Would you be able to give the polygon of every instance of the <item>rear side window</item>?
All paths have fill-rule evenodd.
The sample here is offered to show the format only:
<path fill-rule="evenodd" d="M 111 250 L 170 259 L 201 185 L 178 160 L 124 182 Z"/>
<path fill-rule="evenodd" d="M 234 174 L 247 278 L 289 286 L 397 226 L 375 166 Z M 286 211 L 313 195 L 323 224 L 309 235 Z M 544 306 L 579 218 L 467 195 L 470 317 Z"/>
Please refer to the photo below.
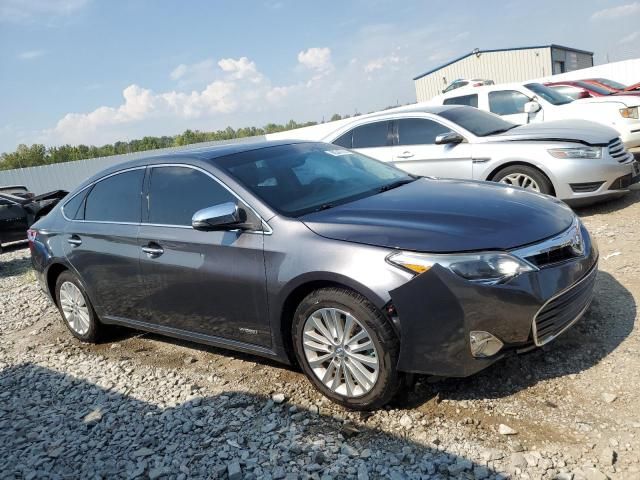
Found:
<path fill-rule="evenodd" d="M 448 98 L 444 100 L 443 105 L 463 105 L 467 106 L 478 107 L 478 94 L 467 95 L 463 96 Z"/>
<path fill-rule="evenodd" d="M 67 218 L 71 219 L 80 220 L 84 219 L 84 200 L 86 196 L 87 191 L 85 190 L 74 197 L 63 205 L 64 214 Z"/>
<path fill-rule="evenodd" d="M 144 175 L 144 168 L 116 174 L 96 183 L 87 196 L 85 210 L 85 220 L 136 223 L 140 223 L 141 211 L 141 194 Z"/>
<path fill-rule="evenodd" d="M 341 136 L 337 139 L 333 141 L 333 144 L 344 147 L 345 148 L 352 148 L 352 143 L 353 131 L 349 131 Z"/>
<path fill-rule="evenodd" d="M 397 121 L 398 123 L 398 145 L 414 145 L 435 144 L 435 138 L 439 135 L 450 131 L 451 130 L 434 121 L 426 119 L 401 119 Z"/>
<path fill-rule="evenodd" d="M 488 96 L 489 101 L 490 112 L 500 115 L 506 115 L 524 113 L 524 105 L 531 100 L 529 97 L 517 91 L 506 90 L 504 91 L 498 91 L 490 92 Z"/>
<path fill-rule="evenodd" d="M 386 121 L 367 124 L 356 128 L 352 132 L 352 148 L 367 148 L 382 147 L 390 145 L 389 126 L 390 122 Z"/>
<path fill-rule="evenodd" d="M 191 226 L 193 215 L 199 210 L 219 204 L 236 200 L 232 194 L 216 181 L 207 175 L 193 168 L 174 166 L 152 168 L 149 186 L 149 223 L 166 225 Z"/>

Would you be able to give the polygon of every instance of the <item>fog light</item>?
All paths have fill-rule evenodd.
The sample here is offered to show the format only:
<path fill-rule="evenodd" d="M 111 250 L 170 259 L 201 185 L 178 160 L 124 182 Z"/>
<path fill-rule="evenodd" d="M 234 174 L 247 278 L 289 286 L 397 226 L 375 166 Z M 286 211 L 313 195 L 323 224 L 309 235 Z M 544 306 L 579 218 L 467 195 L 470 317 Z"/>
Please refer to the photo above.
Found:
<path fill-rule="evenodd" d="M 493 335 L 484 331 L 470 331 L 470 345 L 472 356 L 481 358 L 488 357 L 495 355 L 503 346 L 503 343 Z"/>

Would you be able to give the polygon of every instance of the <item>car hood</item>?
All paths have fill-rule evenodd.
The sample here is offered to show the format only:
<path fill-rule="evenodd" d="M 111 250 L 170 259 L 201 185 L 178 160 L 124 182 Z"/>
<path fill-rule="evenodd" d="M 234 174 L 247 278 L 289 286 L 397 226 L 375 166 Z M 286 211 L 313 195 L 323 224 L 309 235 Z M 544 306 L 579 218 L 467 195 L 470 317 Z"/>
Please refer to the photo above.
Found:
<path fill-rule="evenodd" d="M 579 99 L 566 105 L 577 107 L 584 104 L 595 103 L 615 103 L 620 104 L 624 107 L 640 106 L 640 97 L 633 95 L 617 95 L 613 96 L 608 96 L 592 97 L 583 99 Z"/>
<path fill-rule="evenodd" d="M 543 240 L 569 228 L 575 215 L 564 203 L 547 196 L 504 185 L 485 182 L 423 178 L 416 181 L 386 192 L 329 209 L 305 215 L 301 219 L 312 231 L 326 238 L 399 249 L 438 253 L 489 250 L 506 250 Z"/>
<path fill-rule="evenodd" d="M 542 141 L 546 140 L 551 141 L 565 141 L 586 143 L 590 145 L 605 145 L 612 140 L 619 136 L 619 132 L 609 127 L 599 123 L 582 120 L 561 120 L 526 124 L 512 129 L 502 134 L 486 137 L 491 141 L 524 141 L 531 140 Z"/>

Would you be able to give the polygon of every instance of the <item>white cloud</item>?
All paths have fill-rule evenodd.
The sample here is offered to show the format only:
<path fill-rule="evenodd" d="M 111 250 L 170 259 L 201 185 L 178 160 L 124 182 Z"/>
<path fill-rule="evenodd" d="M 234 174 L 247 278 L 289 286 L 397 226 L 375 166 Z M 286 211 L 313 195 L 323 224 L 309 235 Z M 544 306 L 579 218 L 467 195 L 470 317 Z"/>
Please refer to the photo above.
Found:
<path fill-rule="evenodd" d="M 385 68 L 389 68 L 397 70 L 398 65 L 402 63 L 406 63 L 407 59 L 406 57 L 401 57 L 396 54 L 391 54 L 386 56 L 377 58 L 369 61 L 364 67 L 364 72 L 369 73 Z"/>
<path fill-rule="evenodd" d="M 256 64 L 248 59 L 247 57 L 242 57 L 238 59 L 227 58 L 222 59 L 218 62 L 218 66 L 226 73 L 230 74 L 231 78 L 238 79 L 248 79 L 256 84 L 262 80 L 262 75 L 257 71 Z"/>
<path fill-rule="evenodd" d="M 193 64 L 180 64 L 170 73 L 170 77 L 172 80 L 195 81 L 211 79 L 214 74 L 216 63 L 211 59 L 207 59 Z"/>
<path fill-rule="evenodd" d="M 621 44 L 630 43 L 640 39 L 640 31 L 636 31 L 622 38 L 619 42 Z"/>
<path fill-rule="evenodd" d="M 591 16 L 591 20 L 607 20 L 630 16 L 635 14 L 640 13 L 640 2 L 634 2 L 600 10 L 595 12 Z"/>
<path fill-rule="evenodd" d="M 311 70 L 321 73 L 330 72 L 333 68 L 331 57 L 331 50 L 326 47 L 320 48 L 315 47 L 298 52 L 298 62 L 305 67 Z"/>
<path fill-rule="evenodd" d="M 50 19 L 51 16 L 64 16 L 71 15 L 85 6 L 89 0 L 0 0 L 0 21 L 13 22 L 19 23 L 32 21 L 38 18 Z"/>
<path fill-rule="evenodd" d="M 28 50 L 30 51 L 25 51 L 18 54 L 17 57 L 18 58 L 22 60 L 29 60 L 37 58 L 42 56 L 46 53 L 45 52 L 44 50 Z"/>

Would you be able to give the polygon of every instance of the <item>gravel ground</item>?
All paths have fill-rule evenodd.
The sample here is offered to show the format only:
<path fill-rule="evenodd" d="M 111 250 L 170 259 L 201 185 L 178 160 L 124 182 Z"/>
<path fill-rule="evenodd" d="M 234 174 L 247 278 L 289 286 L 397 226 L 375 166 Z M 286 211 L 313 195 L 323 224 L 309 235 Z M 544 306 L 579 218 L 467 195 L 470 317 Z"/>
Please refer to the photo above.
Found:
<path fill-rule="evenodd" d="M 558 340 L 538 351 L 505 360 L 469 379 L 417 379 L 416 386 L 390 408 L 370 414 L 350 413 L 322 398 L 299 372 L 258 358 L 125 330 L 115 331 L 109 343 L 83 346 L 67 333 L 56 311 L 38 290 L 30 266 L 29 251 L 21 245 L 0 256 L 0 478 L 274 478 L 394 478 L 640 479 L 640 335 L 635 327 L 640 286 L 640 189 L 621 200 L 578 211 L 600 246 L 601 257 L 596 298 L 586 317 Z"/>

